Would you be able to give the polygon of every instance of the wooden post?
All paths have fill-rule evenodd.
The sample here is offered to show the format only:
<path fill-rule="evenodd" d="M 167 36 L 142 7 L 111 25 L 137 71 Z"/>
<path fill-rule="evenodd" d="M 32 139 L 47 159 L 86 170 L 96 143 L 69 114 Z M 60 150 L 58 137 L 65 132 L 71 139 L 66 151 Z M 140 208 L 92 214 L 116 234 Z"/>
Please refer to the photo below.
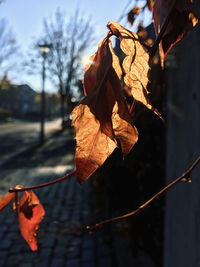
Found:
<path fill-rule="evenodd" d="M 168 56 L 167 85 L 167 140 L 166 183 L 171 182 L 174 177 L 176 177 L 186 170 L 200 153 L 200 30 L 199 24 L 194 30 L 187 34 L 184 39 L 174 48 L 172 53 Z M 166 198 L 165 231 L 164 258 L 164 267 L 200 267 L 200 167 L 198 166 L 191 175 L 192 183 L 183 182 L 178 185 L 167 193 Z M 196 13 L 200 15 L 200 2 L 196 0 Z"/>

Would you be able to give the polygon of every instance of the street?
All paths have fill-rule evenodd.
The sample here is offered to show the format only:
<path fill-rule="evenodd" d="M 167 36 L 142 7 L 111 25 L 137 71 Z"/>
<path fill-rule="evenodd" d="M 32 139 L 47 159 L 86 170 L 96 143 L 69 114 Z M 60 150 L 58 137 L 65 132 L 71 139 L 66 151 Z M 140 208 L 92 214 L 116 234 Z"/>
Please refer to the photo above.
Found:
<path fill-rule="evenodd" d="M 22 150 L 28 146 L 33 145 L 39 142 L 40 134 L 40 123 L 38 122 L 12 122 L 10 123 L 4 124 L 0 124 L 0 164 L 4 161 L 8 159 L 14 153 L 16 153 Z M 58 119 L 53 121 L 47 122 L 45 124 L 45 138 L 49 138 L 48 137 L 61 129 L 61 121 L 62 120 Z"/>

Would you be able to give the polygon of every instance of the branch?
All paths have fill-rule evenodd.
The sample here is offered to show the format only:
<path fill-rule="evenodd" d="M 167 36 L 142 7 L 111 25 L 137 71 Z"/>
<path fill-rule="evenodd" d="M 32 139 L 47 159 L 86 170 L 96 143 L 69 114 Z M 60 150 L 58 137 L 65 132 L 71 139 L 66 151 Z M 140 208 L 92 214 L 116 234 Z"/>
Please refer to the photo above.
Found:
<path fill-rule="evenodd" d="M 8 193 L 17 192 L 29 190 L 37 189 L 48 186 L 55 184 L 68 179 L 72 177 L 72 176 L 76 174 L 76 170 L 73 170 L 73 171 L 60 178 L 57 179 L 49 182 L 37 185 L 24 187 L 22 188 L 17 188 L 19 187 L 10 188 L 8 191 L 10 192 Z"/>
<path fill-rule="evenodd" d="M 18 192 L 15 192 L 15 198 L 14 202 L 15 206 L 15 215 L 17 215 L 18 217 L 19 213 L 19 199 Z"/>
<path fill-rule="evenodd" d="M 174 10 L 174 8 L 176 1 L 174 1 L 174 3 L 171 8 L 168 15 L 167 16 L 161 29 L 151 49 L 150 55 L 152 59 L 155 55 L 160 42 L 161 41 L 166 30 L 171 18 L 172 14 Z"/>
<path fill-rule="evenodd" d="M 86 226 L 86 230 L 88 231 L 92 231 L 103 226 L 105 224 L 110 223 L 114 221 L 120 220 L 128 217 L 134 215 L 138 214 L 151 204 L 154 200 L 158 199 L 163 193 L 167 191 L 181 181 L 185 179 L 189 182 L 191 182 L 190 177 L 191 173 L 195 167 L 199 164 L 200 160 L 200 155 L 193 164 L 188 170 L 175 180 L 160 191 L 147 201 L 135 210 L 126 214 L 109 219 L 105 220 L 95 224 L 96 225 L 90 225 Z"/>
<path fill-rule="evenodd" d="M 133 114 L 136 103 L 136 100 L 134 98 L 131 106 L 129 112 L 131 115 Z"/>

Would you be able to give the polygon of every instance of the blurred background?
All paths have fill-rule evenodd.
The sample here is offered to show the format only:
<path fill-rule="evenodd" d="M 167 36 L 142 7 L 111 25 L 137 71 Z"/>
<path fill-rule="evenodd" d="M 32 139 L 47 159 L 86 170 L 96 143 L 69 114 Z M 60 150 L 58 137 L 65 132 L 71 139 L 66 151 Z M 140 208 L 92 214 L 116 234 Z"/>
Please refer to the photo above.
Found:
<path fill-rule="evenodd" d="M 0 118 L 1 124 L 7 122 L 27 122 L 34 122 L 35 127 L 31 127 L 32 131 L 43 131 L 40 133 L 40 141 L 43 142 L 44 134 L 44 121 L 47 121 L 46 130 L 48 134 L 48 125 L 54 125 L 50 121 L 60 118 L 62 130 L 65 125 L 70 125 L 70 114 L 75 105 L 79 102 L 83 95 L 81 82 L 84 67 L 87 63 L 90 56 L 94 53 L 99 42 L 105 35 L 107 31 L 106 25 L 109 20 L 124 20 L 127 25 L 126 17 L 131 1 L 127 4 L 118 1 L 113 5 L 112 1 L 103 3 L 92 3 L 89 1 L 74 1 L 72 4 L 65 1 L 54 2 L 56 1 L 47 2 L 43 1 L 38 5 L 33 2 L 20 1 L 16 3 L 9 1 L 1 1 L 0 8 L 1 19 L 0 22 L 1 45 L 0 50 L 0 65 L 1 69 L 0 78 Z M 144 13 L 143 20 L 147 25 L 151 19 L 149 14 Z M 35 122 L 39 122 L 43 125 L 40 126 Z"/>

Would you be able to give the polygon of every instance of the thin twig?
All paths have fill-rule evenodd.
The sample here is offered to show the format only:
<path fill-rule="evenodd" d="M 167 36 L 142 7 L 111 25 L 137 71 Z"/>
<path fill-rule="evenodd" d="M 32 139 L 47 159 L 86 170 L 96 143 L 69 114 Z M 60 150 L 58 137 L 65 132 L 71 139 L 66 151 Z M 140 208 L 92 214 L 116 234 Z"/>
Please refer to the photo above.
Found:
<path fill-rule="evenodd" d="M 134 98 L 133 101 L 129 111 L 130 114 L 132 115 L 136 104 L 136 100 Z"/>
<path fill-rule="evenodd" d="M 145 209 L 147 207 L 155 200 L 159 198 L 163 193 L 167 191 L 174 186 L 179 182 L 184 179 L 188 180 L 190 183 L 190 175 L 193 170 L 198 164 L 200 161 L 200 155 L 193 164 L 188 170 L 175 180 L 160 191 L 147 201 L 135 210 L 133 211 L 120 216 L 115 217 L 110 219 L 105 220 L 95 224 L 96 225 L 90 225 L 86 226 L 87 231 L 91 231 L 101 227 L 105 224 L 110 223 L 114 221 L 120 220 L 139 213 Z"/>
<path fill-rule="evenodd" d="M 15 203 L 16 214 L 18 217 L 19 213 L 19 199 L 18 192 L 15 192 L 15 198 L 14 202 L 15 200 L 14 204 Z"/>
<path fill-rule="evenodd" d="M 174 1 L 174 3 L 171 8 L 168 14 L 160 31 L 151 49 L 150 56 L 151 54 L 151 58 L 153 58 L 155 55 L 160 42 L 161 41 L 166 30 L 171 18 L 172 14 L 174 10 L 174 8 L 176 1 Z"/>
<path fill-rule="evenodd" d="M 10 193 L 14 192 L 18 192 L 28 190 L 38 189 L 44 187 L 52 185 L 68 179 L 72 177 L 72 176 L 76 174 L 76 170 L 73 170 L 73 171 L 60 178 L 57 179 L 49 182 L 37 185 L 24 187 L 23 188 L 13 187 L 15 188 L 10 188 L 9 191 Z"/>

